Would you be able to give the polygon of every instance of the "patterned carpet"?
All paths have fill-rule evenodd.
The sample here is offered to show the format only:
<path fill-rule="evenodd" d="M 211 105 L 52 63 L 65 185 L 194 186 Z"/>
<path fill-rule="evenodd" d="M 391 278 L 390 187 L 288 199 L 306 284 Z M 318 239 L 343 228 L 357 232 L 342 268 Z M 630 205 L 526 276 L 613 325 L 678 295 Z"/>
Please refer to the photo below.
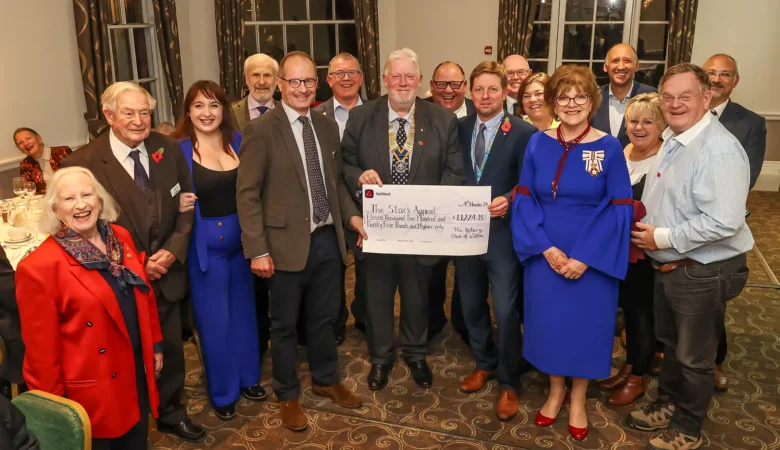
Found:
<path fill-rule="evenodd" d="M 521 411 L 512 421 L 501 423 L 494 412 L 497 395 L 497 383 L 492 380 L 482 392 L 466 396 L 458 391 L 459 381 L 473 370 L 473 361 L 470 352 L 448 326 L 430 347 L 428 361 L 434 373 L 434 385 L 429 390 L 418 388 L 403 363 L 396 364 L 388 388 L 374 393 L 365 386 L 369 367 L 365 338 L 350 326 L 347 341 L 340 348 L 340 367 L 347 386 L 362 397 L 364 408 L 357 410 L 345 410 L 311 393 L 304 348 L 299 348 L 299 368 L 303 389 L 302 402 L 311 425 L 305 432 L 295 433 L 282 427 L 278 403 L 273 398 L 258 404 L 241 399 L 235 420 L 223 423 L 213 414 L 205 391 L 199 359 L 194 345 L 186 346 L 187 366 L 186 391 L 189 415 L 210 430 L 206 442 L 192 445 L 153 430 L 150 440 L 153 449 L 453 449 L 644 449 L 649 435 L 624 427 L 624 417 L 638 405 L 616 408 L 605 404 L 610 393 L 592 384 L 587 394 L 591 435 L 583 443 L 572 440 L 567 431 L 568 414 L 564 411 L 552 427 L 544 429 L 535 426 L 532 420 L 544 402 L 548 382 L 544 375 L 533 371 L 522 376 Z M 704 449 L 771 449 L 780 447 L 780 292 L 773 275 L 762 266 L 761 255 L 774 275 L 780 275 L 780 193 L 751 193 L 749 204 L 752 214 L 748 221 L 755 235 L 759 252 L 751 252 L 749 259 L 751 274 L 750 283 L 741 296 L 730 302 L 727 314 L 729 353 L 725 368 L 731 379 L 729 391 L 714 396 L 704 430 Z M 262 383 L 271 392 L 270 357 L 264 361 Z M 618 368 L 624 358 L 623 349 L 616 343 L 613 364 Z M 639 403 L 645 403 L 655 396 L 657 380 L 652 378 L 650 391 Z"/>

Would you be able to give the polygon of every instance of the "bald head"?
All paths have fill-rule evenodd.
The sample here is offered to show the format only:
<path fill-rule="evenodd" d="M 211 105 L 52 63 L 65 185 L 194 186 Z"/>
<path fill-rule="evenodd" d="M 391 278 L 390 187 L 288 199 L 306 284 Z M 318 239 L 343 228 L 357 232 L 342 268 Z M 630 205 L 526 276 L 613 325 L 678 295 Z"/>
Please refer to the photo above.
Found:
<path fill-rule="evenodd" d="M 514 54 L 508 56 L 503 60 L 502 64 L 507 72 L 509 95 L 517 100 L 521 83 L 532 73 L 528 61 L 522 55 Z"/>
<path fill-rule="evenodd" d="M 635 50 L 630 46 L 626 44 L 617 44 L 610 49 L 607 54 L 604 65 L 604 69 L 608 74 L 610 79 L 610 83 L 614 90 L 622 87 L 627 88 L 633 81 L 635 73 L 638 68 L 638 58 Z"/>
<path fill-rule="evenodd" d="M 710 106 L 712 108 L 721 104 L 727 100 L 738 83 L 740 79 L 736 60 L 728 54 L 717 54 L 712 56 L 706 61 L 702 67 L 707 73 L 710 79 L 711 83 L 712 98 Z"/>
<path fill-rule="evenodd" d="M 431 91 L 434 103 L 438 104 L 443 107 L 451 111 L 456 112 L 463 104 L 467 90 L 468 83 L 465 79 L 465 74 L 461 66 L 449 60 L 438 65 L 434 71 L 430 84 Z"/>

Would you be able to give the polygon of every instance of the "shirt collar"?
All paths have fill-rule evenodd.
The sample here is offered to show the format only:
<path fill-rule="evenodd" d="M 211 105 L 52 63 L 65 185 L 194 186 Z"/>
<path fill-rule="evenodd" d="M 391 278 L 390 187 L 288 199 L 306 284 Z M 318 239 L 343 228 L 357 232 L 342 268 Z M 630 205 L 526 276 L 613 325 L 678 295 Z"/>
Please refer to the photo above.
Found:
<path fill-rule="evenodd" d="M 44 146 L 44 148 L 40 159 L 38 160 L 40 161 L 44 160 L 43 161 L 47 160 L 51 158 L 51 148 L 48 146 Z"/>
<path fill-rule="evenodd" d="M 274 105 L 274 101 L 272 97 L 269 101 L 264 104 L 260 104 L 257 100 L 254 99 L 251 94 L 249 95 L 248 96 L 248 109 L 251 110 L 255 110 L 259 107 L 261 106 L 265 106 L 269 109 L 273 109 Z"/>
<path fill-rule="evenodd" d="M 467 116 L 467 111 L 466 100 L 464 97 L 464 100 L 460 107 L 454 111 L 456 117 L 461 118 Z"/>
<path fill-rule="evenodd" d="M 713 117 L 711 113 L 706 112 L 700 121 L 684 132 L 676 136 L 669 126 L 663 133 L 662 136 L 664 140 L 674 139 L 684 146 L 688 146 L 710 123 Z"/>
<path fill-rule="evenodd" d="M 500 124 L 503 119 L 504 115 L 503 113 L 499 113 L 494 117 L 490 119 L 486 122 L 483 122 L 477 114 L 476 125 L 478 129 L 480 124 L 485 123 L 486 129 L 491 132 Z"/>
<path fill-rule="evenodd" d="M 389 117 L 389 122 L 391 123 L 400 118 L 399 114 L 395 111 L 394 111 L 390 105 L 389 101 L 388 99 L 389 114 L 388 119 Z M 410 121 L 410 116 L 411 118 L 414 114 L 415 109 L 416 105 L 416 101 L 412 106 L 409 111 L 404 117 L 407 121 L 407 122 Z"/>
<path fill-rule="evenodd" d="M 631 98 L 631 93 L 633 92 L 634 88 L 634 81 L 632 81 L 632 83 L 627 95 L 621 103 L 626 102 Z M 614 95 L 611 87 L 611 83 L 609 83 L 609 87 L 608 94 L 609 98 L 614 98 L 614 99 L 619 101 L 615 95 Z"/>
<path fill-rule="evenodd" d="M 293 109 L 289 106 L 282 100 L 281 104 L 284 111 L 288 118 L 290 124 L 295 123 L 302 115 L 298 112 Z M 311 109 L 309 107 L 305 115 L 311 122 Z"/>
<path fill-rule="evenodd" d="M 335 96 L 333 98 L 334 107 L 334 111 L 338 108 L 342 108 L 346 110 L 346 107 L 345 107 L 337 100 Z M 362 99 L 358 96 L 357 102 L 356 102 L 355 106 L 363 105 L 362 104 Z"/>
<path fill-rule="evenodd" d="M 141 154 L 148 157 L 144 142 L 141 142 L 140 145 L 134 148 L 129 147 L 117 138 L 112 129 L 111 128 L 109 138 L 112 151 L 117 155 L 121 156 L 121 158 L 118 158 L 120 162 L 129 156 L 130 152 L 135 149 L 139 150 Z"/>
<path fill-rule="evenodd" d="M 712 108 L 717 114 L 717 118 L 721 118 L 724 111 L 731 99 L 727 99 L 727 100 L 714 108 Z"/>

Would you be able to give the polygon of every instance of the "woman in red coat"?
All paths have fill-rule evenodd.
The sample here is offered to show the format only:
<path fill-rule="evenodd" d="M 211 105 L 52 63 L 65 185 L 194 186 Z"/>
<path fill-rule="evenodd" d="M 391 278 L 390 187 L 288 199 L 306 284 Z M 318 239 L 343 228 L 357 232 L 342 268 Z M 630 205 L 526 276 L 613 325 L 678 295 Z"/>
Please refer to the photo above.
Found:
<path fill-rule="evenodd" d="M 16 277 L 17 296 L 25 346 L 24 377 L 29 387 L 69 398 L 81 404 L 89 415 L 92 427 L 93 449 L 147 449 L 148 412 L 156 417 L 159 404 L 155 376 L 162 368 L 162 340 L 154 294 L 149 287 L 144 268 L 144 254 L 137 254 L 129 231 L 110 223 L 118 216 L 114 201 L 87 168 L 74 167 L 60 170 L 54 174 L 44 201 L 45 207 L 40 223 L 41 230 L 52 235 L 18 265 Z"/>

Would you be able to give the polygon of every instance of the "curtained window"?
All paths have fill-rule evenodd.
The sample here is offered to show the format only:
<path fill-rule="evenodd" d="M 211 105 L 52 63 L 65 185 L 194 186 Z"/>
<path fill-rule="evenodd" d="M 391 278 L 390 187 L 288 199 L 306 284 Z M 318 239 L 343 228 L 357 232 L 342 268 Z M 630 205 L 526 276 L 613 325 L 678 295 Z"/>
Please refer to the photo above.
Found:
<path fill-rule="evenodd" d="M 245 28 L 243 43 L 246 54 L 266 53 L 278 61 L 288 52 L 297 50 L 309 53 L 315 61 L 317 68 L 318 82 L 316 100 L 323 101 L 332 97 L 332 92 L 326 81 L 328 62 L 340 52 L 347 52 L 358 57 L 358 46 L 355 22 L 355 12 L 352 0 L 249 0 L 243 16 Z"/>
<path fill-rule="evenodd" d="M 161 69 L 159 50 L 154 23 L 154 11 L 150 0 L 109 0 L 110 21 L 107 26 L 112 75 L 114 81 L 132 81 L 144 87 L 158 101 L 153 118 L 155 123 L 162 121 L 173 121 L 171 104 L 164 82 L 164 75 Z"/>

